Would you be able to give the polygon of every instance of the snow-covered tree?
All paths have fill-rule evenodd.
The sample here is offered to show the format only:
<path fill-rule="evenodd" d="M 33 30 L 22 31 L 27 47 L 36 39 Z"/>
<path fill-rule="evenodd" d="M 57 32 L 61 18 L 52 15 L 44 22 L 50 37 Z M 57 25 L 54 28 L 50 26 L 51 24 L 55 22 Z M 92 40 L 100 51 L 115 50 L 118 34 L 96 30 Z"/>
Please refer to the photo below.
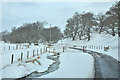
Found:
<path fill-rule="evenodd" d="M 86 34 L 89 42 L 90 38 L 90 34 L 91 30 L 92 27 L 97 25 L 96 19 L 94 18 L 94 14 L 89 12 L 82 14 L 82 18 L 81 16 L 82 20 L 81 18 L 81 23 L 83 27 L 85 32 L 87 32 L 84 34 Z"/>
<path fill-rule="evenodd" d="M 120 38 L 120 2 L 119 0 L 117 7 L 118 5 L 118 21 L 119 19 L 118 23 L 119 27 L 118 28 L 118 34 Z"/>
<path fill-rule="evenodd" d="M 75 40 L 76 32 L 74 31 L 76 31 L 74 26 L 74 22 L 72 18 L 70 18 L 67 20 L 66 29 L 64 31 L 64 35 L 65 33 L 66 37 L 69 37 L 73 39 L 71 40 Z"/>
<path fill-rule="evenodd" d="M 102 31 L 106 31 L 104 30 L 105 26 L 106 15 L 102 13 L 99 13 L 97 16 L 98 25 L 99 33 L 104 32 Z"/>
<path fill-rule="evenodd" d="M 113 33 L 111 33 L 114 37 L 116 32 L 117 34 L 119 26 L 118 13 L 118 3 L 115 4 L 109 9 L 110 10 L 106 12 L 107 17 L 106 22 L 106 23 L 110 30 L 111 28 L 112 32 Z"/>
<path fill-rule="evenodd" d="M 75 40 L 75 38 L 77 35 L 80 22 L 80 17 L 78 12 L 75 12 L 72 18 L 70 18 L 67 20 L 66 29 L 64 31 L 65 36 L 68 37 L 72 38 L 72 40 Z"/>

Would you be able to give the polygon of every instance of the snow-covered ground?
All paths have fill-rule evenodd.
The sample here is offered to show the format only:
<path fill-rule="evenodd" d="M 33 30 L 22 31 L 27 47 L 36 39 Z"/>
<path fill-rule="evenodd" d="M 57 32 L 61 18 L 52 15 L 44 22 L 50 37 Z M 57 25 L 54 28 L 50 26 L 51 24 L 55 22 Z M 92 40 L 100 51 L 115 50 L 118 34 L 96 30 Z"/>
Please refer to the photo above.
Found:
<path fill-rule="evenodd" d="M 49 59 L 47 59 L 47 55 L 49 55 L 49 53 L 45 53 L 41 55 L 40 54 L 40 59 L 36 59 L 38 60 L 33 62 L 26 62 L 31 60 L 29 60 L 16 63 L 13 64 L 8 67 L 6 67 L 6 68 L 2 70 L 2 78 L 17 78 L 24 77 L 24 76 L 29 74 L 34 71 L 43 72 L 46 70 L 48 69 L 46 68 L 50 67 L 48 66 L 54 62 L 55 61 L 53 61 Z M 41 64 L 38 63 L 39 61 L 40 63 Z"/>
<path fill-rule="evenodd" d="M 33 44 L 28 47 L 24 46 L 29 44 L 12 44 L 8 43 L 0 42 L 0 46 L 1 44 L 0 49 L 0 79 L 1 77 L 4 78 L 17 78 L 22 77 L 28 74 L 29 74 L 34 71 L 45 72 L 43 71 L 47 70 L 48 66 L 54 62 L 55 61 L 53 61 L 49 59 L 47 59 L 47 56 L 50 55 L 49 53 L 45 52 L 45 47 L 46 45 L 39 44 L 41 45 L 37 46 L 34 46 Z M 12 53 L 14 55 L 13 62 L 13 64 L 11 64 Z M 22 61 L 20 60 L 21 56 L 21 53 L 23 53 L 23 57 Z M 27 60 L 27 54 L 29 51 L 29 56 Z M 33 57 L 33 51 L 34 49 L 34 54 L 35 56 Z M 36 56 L 37 54 L 38 52 L 39 57 L 38 59 L 38 56 Z M 10 51 L 9 49 L 10 46 Z M 16 47 L 17 45 L 17 49 Z"/>
<path fill-rule="evenodd" d="M 39 78 L 94 78 L 94 62 L 93 57 L 88 54 L 75 50 L 72 50 L 68 49 L 68 50 L 62 53 L 61 52 L 60 58 L 60 62 L 61 62 L 59 66 L 59 69 L 49 74 L 45 75 Z"/>
<path fill-rule="evenodd" d="M 2 48 L 2 52 L 0 55 L 2 55 L 2 64 L 0 72 L 1 70 L 2 72 L 2 78 L 19 78 L 29 74 L 32 72 L 36 71 L 39 72 L 43 72 L 47 70 L 49 65 L 53 63 L 54 61 L 47 59 L 47 56 L 52 54 L 53 53 L 49 53 L 49 50 L 52 52 L 56 52 L 61 54 L 60 57 L 60 61 L 61 63 L 59 68 L 58 71 L 56 71 L 52 73 L 48 74 L 50 76 L 42 76 L 45 78 L 49 77 L 53 78 L 58 77 L 63 78 L 68 77 L 75 78 L 93 78 L 94 76 L 94 62 L 93 57 L 88 54 L 86 54 L 82 52 L 74 50 L 68 49 L 66 51 L 66 46 L 63 45 L 55 45 L 49 49 L 48 48 L 48 52 L 42 53 L 44 54 L 39 54 L 40 58 L 41 59 L 37 59 L 37 56 L 33 57 L 32 58 L 33 52 L 33 50 L 35 50 L 34 54 L 38 53 L 35 51 L 38 49 L 40 50 L 42 47 L 42 51 L 45 46 L 43 45 L 39 46 L 31 46 L 28 48 L 21 49 L 21 48 L 17 50 L 9 50 L 9 47 L 7 51 L 5 50 L 3 50 L 5 48 Z M 13 53 L 15 57 L 14 62 L 15 63 L 11 64 L 11 56 Z M 17 46 L 14 44 L 9 44 L 5 43 L 5 44 L 1 46 L 3 47 L 5 45 L 5 47 L 12 46 Z M 21 55 L 20 54 L 21 52 L 24 53 L 23 59 L 22 61 L 18 61 Z M 31 58 L 27 59 L 26 60 L 27 52 L 28 50 L 30 54 L 29 57 L 31 56 Z M 65 52 L 63 52 L 63 46 L 65 47 Z M 61 75 L 62 76 L 57 76 L 59 75 Z M 38 63 L 39 61 L 40 63 L 40 64 Z M 55 74 L 56 76 L 54 76 Z M 34 61 L 35 60 L 37 61 Z M 33 61 L 35 62 L 32 62 Z"/>
<path fill-rule="evenodd" d="M 2 55 L 0 53 L 0 80 L 2 77 Z"/>
<path fill-rule="evenodd" d="M 81 51 L 74 50 L 67 48 L 70 47 L 75 47 L 82 48 L 87 45 L 87 47 L 86 49 L 99 52 L 99 53 L 103 53 L 111 56 L 118 60 L 118 35 L 117 35 L 114 37 L 108 34 L 102 33 L 103 34 L 93 33 L 91 35 L 91 40 L 89 41 L 85 40 L 77 40 L 73 41 L 69 39 L 60 40 L 59 42 L 49 49 L 48 48 L 48 52 L 43 52 L 45 49 L 46 45 L 41 44 L 38 46 L 30 45 L 32 46 L 24 46 L 29 44 L 10 44 L 2 42 L 0 42 L 0 64 L 0 77 L 7 78 L 17 78 L 22 77 L 34 71 L 43 72 L 47 69 L 49 65 L 53 63 L 54 61 L 47 59 L 47 56 L 53 54 L 49 52 L 50 49 L 50 52 L 60 53 L 60 62 L 59 69 L 53 72 L 46 75 L 41 76 L 40 78 L 93 78 L 94 76 L 94 60 L 92 56 L 86 53 L 84 53 Z M 11 57 L 13 53 L 14 55 L 14 61 L 12 65 L 11 63 Z M 32 57 L 33 55 L 33 49 L 35 55 L 39 54 L 40 58 L 36 58 L 39 56 Z M 108 51 L 104 51 L 104 47 L 107 47 L 108 45 L 109 47 Z M 20 61 L 21 55 L 22 52 L 23 54 L 23 59 L 24 60 Z M 29 59 L 27 59 L 27 54 L 29 50 Z M 65 51 L 63 53 L 63 49 L 64 47 Z M 41 48 L 42 50 L 43 54 L 41 54 Z M 94 46 L 91 48 L 90 46 Z M 93 48 L 94 47 L 95 45 L 95 48 Z M 10 49 L 9 47 L 10 45 Z"/>
<path fill-rule="evenodd" d="M 70 40 L 72 39 L 68 39 L 60 40 L 58 43 L 58 45 L 75 46 L 74 47 L 84 48 L 82 47 L 87 45 L 87 48 L 85 49 L 95 51 L 109 55 L 113 57 L 118 60 L 118 47 L 119 49 L 118 42 L 118 37 L 117 33 L 116 36 L 112 37 L 114 36 L 104 33 L 99 34 L 97 33 L 92 33 L 91 36 L 91 40 L 90 41 L 84 40 L 80 40 L 78 39 L 74 41 Z M 104 51 L 104 47 L 108 47 L 109 45 L 109 47 L 108 51 Z M 90 48 L 90 46 L 93 46 L 93 48 Z M 99 48 L 100 45 L 100 50 Z M 95 45 L 95 49 L 94 47 Z"/>
<path fill-rule="evenodd" d="M 34 51 L 34 55 L 36 55 L 38 54 L 36 53 L 41 54 L 41 48 L 43 53 L 44 49 L 45 46 L 44 45 L 36 46 L 32 46 L 34 45 L 29 46 L 29 48 L 25 48 L 25 46 L 21 46 L 21 49 L 19 44 L 18 46 L 18 49 L 15 49 L 16 45 L 17 44 L 12 44 L 2 43 L 2 48 L 1 46 L 2 50 L 1 48 L 2 62 L 2 68 L 3 68 L 10 65 L 11 63 L 12 53 L 14 56 L 13 62 L 15 63 L 19 61 L 21 57 L 21 53 L 23 53 L 23 60 L 27 60 L 27 54 L 29 51 L 29 57 L 30 59 L 33 55 L 33 49 Z M 9 51 L 9 47 L 10 45 L 11 49 Z M 11 48 L 14 46 L 14 49 Z M 5 51 L 4 49 L 5 46 Z M 38 49 L 38 53 L 37 51 Z"/>

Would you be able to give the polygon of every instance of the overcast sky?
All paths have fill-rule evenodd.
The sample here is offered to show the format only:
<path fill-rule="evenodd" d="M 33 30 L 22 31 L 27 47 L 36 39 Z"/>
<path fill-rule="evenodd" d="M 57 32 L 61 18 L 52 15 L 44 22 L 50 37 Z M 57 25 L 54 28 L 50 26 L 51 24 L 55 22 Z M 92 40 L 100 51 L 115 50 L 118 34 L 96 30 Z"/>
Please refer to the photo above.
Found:
<path fill-rule="evenodd" d="M 57 26 L 61 28 L 63 30 L 65 29 L 66 21 L 69 17 L 73 17 L 71 16 L 76 12 L 82 13 L 83 11 L 88 12 L 89 12 L 89 11 L 94 13 L 97 14 L 100 12 L 104 12 L 108 10 L 115 2 L 4 2 L 2 5 L 2 31 L 7 30 L 11 31 L 12 27 L 18 27 L 22 25 L 24 23 L 28 22 L 43 21 L 47 21 L 48 23 L 47 27 L 49 27 L 50 24 L 52 24 L 52 26 Z"/>

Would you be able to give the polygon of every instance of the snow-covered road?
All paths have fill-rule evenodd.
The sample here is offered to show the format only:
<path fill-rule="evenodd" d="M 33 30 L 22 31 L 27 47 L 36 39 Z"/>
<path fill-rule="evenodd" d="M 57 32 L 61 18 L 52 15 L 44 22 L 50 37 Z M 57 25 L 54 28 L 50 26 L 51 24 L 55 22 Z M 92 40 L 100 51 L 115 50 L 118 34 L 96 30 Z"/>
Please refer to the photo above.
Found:
<path fill-rule="evenodd" d="M 95 74 L 94 78 L 116 78 L 116 80 L 119 76 L 120 78 L 120 75 L 118 73 L 120 70 L 120 69 L 117 68 L 120 66 L 120 64 L 117 60 L 110 56 L 100 53 L 88 50 L 86 50 L 86 53 L 88 53 L 92 55 L 94 57 L 95 63 L 94 62 L 95 68 Z M 83 49 L 77 48 L 71 48 L 74 49 L 81 50 Z"/>
<path fill-rule="evenodd" d="M 94 78 L 94 60 L 93 60 L 94 58 L 89 54 L 84 54 L 81 50 L 81 52 L 77 50 L 67 49 L 67 51 L 60 53 L 60 64 L 58 70 L 55 71 L 46 75 L 44 75 L 38 78 Z"/>
<path fill-rule="evenodd" d="M 110 56 L 104 55 L 106 54 L 97 53 L 93 53 L 91 54 L 95 59 L 95 78 L 118 78 L 118 61 L 113 58 Z"/>

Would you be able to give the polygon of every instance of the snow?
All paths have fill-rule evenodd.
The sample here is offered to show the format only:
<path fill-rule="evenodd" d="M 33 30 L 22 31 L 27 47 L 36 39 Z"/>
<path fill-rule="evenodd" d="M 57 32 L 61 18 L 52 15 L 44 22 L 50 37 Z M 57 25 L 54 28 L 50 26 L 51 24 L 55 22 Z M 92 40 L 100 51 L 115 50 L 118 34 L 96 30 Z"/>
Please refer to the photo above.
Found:
<path fill-rule="evenodd" d="M 85 49 L 95 51 L 101 53 L 109 55 L 116 59 L 120 61 L 118 58 L 118 47 L 119 49 L 118 42 L 118 35 L 116 34 L 117 35 L 113 37 L 112 35 L 108 34 L 107 34 L 104 32 L 100 34 L 96 33 L 92 33 L 91 36 L 91 40 L 89 41 L 85 40 L 87 39 L 81 40 L 78 39 L 74 41 L 70 40 L 72 39 L 68 39 L 60 40 L 58 44 L 59 45 L 64 45 L 68 47 L 72 46 L 71 47 L 75 46 L 73 47 L 84 48 L 82 47 L 87 45 L 88 46 L 92 46 L 99 47 L 99 46 L 103 48 L 101 49 L 97 48 L 97 50 L 95 47 L 95 49 L 88 47 Z M 106 47 L 109 46 L 109 50 L 108 51 L 104 51 L 104 47 Z"/>
<path fill-rule="evenodd" d="M 0 53 L 0 79 L 2 79 L 2 55 Z"/>
<path fill-rule="evenodd" d="M 9 50 L 9 46 L 16 46 L 16 44 L 14 44 L 2 43 L 2 53 L 0 55 L 2 55 L 2 64 L 0 72 L 1 70 L 2 72 L 2 78 L 19 78 L 31 73 L 32 72 L 36 71 L 39 72 L 43 72 L 47 70 L 49 66 L 50 65 L 55 61 L 48 59 L 47 58 L 48 55 L 53 55 L 53 53 L 51 53 L 46 52 L 42 54 L 39 54 L 40 58 L 41 59 L 37 59 L 37 56 L 33 57 L 32 58 L 33 52 L 33 50 L 35 50 L 35 54 L 37 53 L 37 49 L 39 49 L 39 51 L 42 47 L 42 51 L 45 46 L 45 45 L 36 46 L 32 45 L 28 48 L 19 48 L 16 50 Z M 63 52 L 63 46 L 66 47 L 63 45 L 55 45 L 52 47 L 50 47 L 50 51 L 53 52 L 51 51 L 58 53 L 58 51 L 61 55 L 60 56 L 60 63 L 61 61 L 60 68 L 55 73 L 53 72 L 56 77 L 62 77 L 62 78 L 66 77 L 70 78 L 68 77 L 76 78 L 74 77 L 83 78 L 93 78 L 94 76 L 94 72 L 93 57 L 88 54 L 85 54 L 79 51 L 67 49 L 66 52 Z M 14 63 L 12 65 L 11 62 L 11 56 L 13 53 L 15 57 L 14 59 Z M 23 55 L 23 59 L 22 61 L 18 61 L 19 58 L 20 60 L 21 53 L 25 53 Z M 30 58 L 28 59 L 27 59 L 27 51 L 29 51 L 30 55 L 29 54 Z M 32 60 L 34 60 L 34 59 L 38 60 L 33 63 L 34 62 L 29 62 Z M 41 62 L 40 63 L 39 65 L 37 61 Z M 62 74 L 64 75 L 58 76 L 56 75 L 59 75 Z M 5 49 L 4 51 L 4 47 L 8 47 Z M 74 68 L 75 70 L 72 69 Z M 68 75 L 69 72 L 69 77 Z M 51 72 L 50 74 L 52 74 Z M 48 50 L 49 52 L 49 49 Z"/>
<path fill-rule="evenodd" d="M 28 47 L 26 43 L 25 44 L 15 44 L 0 42 L 0 79 L 1 77 L 6 78 L 19 78 L 31 73 L 32 72 L 36 71 L 39 72 L 43 72 L 47 70 L 49 66 L 50 65 L 55 61 L 48 59 L 47 58 L 48 55 L 53 55 L 54 51 L 56 53 L 60 53 L 60 64 L 58 70 L 55 71 L 46 75 L 41 76 L 40 78 L 94 78 L 94 59 L 90 54 L 84 53 L 81 51 L 74 50 L 67 48 L 70 47 L 75 47 L 82 48 L 87 45 L 87 47 L 86 49 L 109 55 L 120 61 L 118 58 L 118 47 L 119 49 L 118 42 L 118 35 L 114 36 L 114 37 L 108 34 L 104 33 L 99 34 L 97 33 L 92 33 L 91 36 L 91 40 L 89 41 L 85 40 L 87 39 L 80 40 L 76 39 L 78 40 L 73 41 L 69 39 L 60 40 L 58 43 L 48 49 L 48 52 L 44 52 L 44 48 L 47 46 L 43 44 L 39 44 L 39 46 L 34 46 L 33 44 Z M 35 55 L 37 55 L 37 51 L 38 49 L 39 56 L 41 58 L 37 58 L 38 56 L 32 57 L 33 55 L 33 50 L 35 50 Z M 14 56 L 13 64 L 11 64 L 11 59 L 12 53 Z M 108 45 L 109 47 L 108 51 L 104 51 L 104 47 L 107 47 Z M 21 53 L 23 53 L 23 59 L 21 62 L 20 59 Z M 29 59 L 27 59 L 27 53 L 29 50 Z M 94 48 L 90 48 L 90 46 L 95 46 L 95 49 Z M 102 47 L 101 49 L 97 48 L 98 46 Z M 65 50 L 65 52 L 63 52 L 63 47 Z M 36 60 L 34 62 L 30 61 L 32 60 Z M 18 45 L 18 49 L 16 49 L 17 45 Z M 9 51 L 9 47 L 10 45 L 10 49 Z M 41 54 L 41 50 L 42 48 L 42 52 Z M 49 49 L 51 53 L 49 53 Z M 40 63 L 40 64 L 38 63 L 39 61 Z"/>
<path fill-rule="evenodd" d="M 94 61 L 93 57 L 88 54 L 78 51 L 74 50 L 72 50 L 68 49 L 70 50 L 65 51 L 67 52 L 61 53 L 60 58 L 60 62 L 61 62 L 58 70 L 56 70 L 56 71 L 49 74 L 45 75 L 39 78 L 93 78 L 94 76 Z"/>
<path fill-rule="evenodd" d="M 2 78 L 17 78 L 22 77 L 34 71 L 43 72 L 46 70 L 48 69 L 46 68 L 50 67 L 48 66 L 54 62 L 55 61 L 53 61 L 49 59 L 48 60 L 46 56 L 50 54 L 49 53 L 45 53 L 41 55 L 40 54 L 40 59 L 36 59 L 42 64 L 40 66 L 37 62 L 31 63 L 33 62 L 26 63 L 25 61 L 21 62 L 15 63 L 7 67 L 2 70 Z"/>
<path fill-rule="evenodd" d="M 41 54 L 40 51 L 41 48 L 43 53 L 43 49 L 45 46 L 44 45 L 36 46 L 32 46 L 32 45 L 28 47 L 30 48 L 25 48 L 24 46 L 25 44 L 20 45 L 22 44 L 14 44 L 2 43 L 2 52 L 1 52 L 3 60 L 2 61 L 2 68 L 4 68 L 6 66 L 11 64 L 11 60 L 12 54 L 14 54 L 14 58 L 13 62 L 18 62 L 18 59 L 19 61 L 21 57 L 21 53 L 23 53 L 23 60 L 26 60 L 27 58 L 27 53 L 29 50 L 29 58 L 33 56 L 33 51 L 34 49 L 34 54 L 37 55 L 37 49 L 39 51 L 38 54 Z M 12 49 L 13 45 L 15 47 L 17 45 L 18 45 L 18 49 L 13 49 L 15 50 Z M 9 50 L 9 45 L 11 48 L 11 50 Z M 4 49 L 5 46 L 5 51 Z"/>
<path fill-rule="evenodd" d="M 54 62 L 55 61 L 53 61 L 49 59 L 47 59 L 47 56 L 52 54 L 51 52 L 51 54 L 47 52 L 44 51 L 44 48 L 47 46 L 45 45 L 40 44 L 39 46 L 34 46 L 33 44 L 28 47 L 24 46 L 29 44 L 25 43 L 23 44 L 15 44 L 0 42 L 0 43 L 0 52 L 1 50 L 0 55 L 0 78 L 19 78 L 31 73 L 32 72 L 34 71 L 43 72 L 46 70 L 47 70 L 48 66 Z M 14 55 L 13 64 L 11 64 L 11 60 L 12 54 Z M 21 53 L 23 53 L 23 57 L 22 61 L 20 60 L 21 56 Z M 27 59 L 27 53 L 29 50 L 29 59 Z M 37 55 L 37 51 L 38 49 L 38 54 L 40 58 L 36 58 L 39 57 L 35 55 Z M 35 56 L 33 58 L 33 49 L 34 51 Z M 37 60 L 35 61 L 34 62 L 34 63 L 29 61 L 31 61 L 32 60 Z M 18 49 L 16 49 L 16 46 L 18 45 Z M 10 49 L 9 51 L 9 47 L 10 45 Z M 42 52 L 41 54 L 41 50 L 42 48 Z M 38 63 L 39 61 L 40 63 L 40 64 Z"/>

